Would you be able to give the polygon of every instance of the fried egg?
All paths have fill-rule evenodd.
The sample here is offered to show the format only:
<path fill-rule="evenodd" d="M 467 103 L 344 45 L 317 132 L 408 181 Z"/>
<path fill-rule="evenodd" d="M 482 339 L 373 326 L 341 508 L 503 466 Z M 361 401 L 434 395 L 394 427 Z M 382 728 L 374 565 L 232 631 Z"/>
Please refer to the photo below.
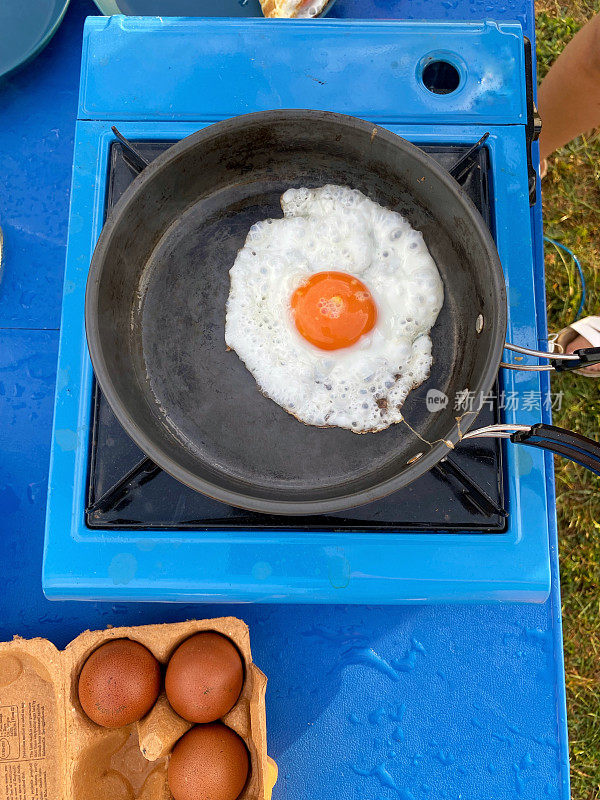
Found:
<path fill-rule="evenodd" d="M 409 392 L 428 377 L 432 362 L 432 342 L 429 335 L 443 304 L 443 282 L 423 238 L 400 213 L 386 209 L 358 191 L 345 187 L 329 185 L 315 189 L 290 189 L 280 198 L 284 218 L 261 221 L 252 226 L 230 272 L 230 290 L 226 310 L 225 340 L 228 347 L 235 351 L 253 376 L 261 392 L 304 423 L 317 426 L 337 426 L 359 433 L 380 431 L 402 420 L 401 408 Z"/>

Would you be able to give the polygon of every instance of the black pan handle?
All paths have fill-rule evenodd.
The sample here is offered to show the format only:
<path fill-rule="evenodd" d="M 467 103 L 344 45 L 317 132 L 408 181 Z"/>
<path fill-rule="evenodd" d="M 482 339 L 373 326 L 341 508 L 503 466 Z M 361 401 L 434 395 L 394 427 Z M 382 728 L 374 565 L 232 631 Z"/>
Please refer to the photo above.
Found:
<path fill-rule="evenodd" d="M 555 453 L 583 466 L 597 475 L 600 475 L 600 443 L 582 435 L 562 428 L 542 423 L 531 426 L 516 424 L 497 424 L 467 432 L 463 439 L 491 437 L 510 439 L 514 443 L 527 445 L 544 449 Z"/>
<path fill-rule="evenodd" d="M 540 423 L 532 426 L 529 430 L 520 430 L 513 433 L 510 437 L 511 441 L 536 447 L 551 451 L 583 466 L 597 475 L 600 475 L 600 443 L 582 435 L 562 428 L 546 424 Z"/>
<path fill-rule="evenodd" d="M 600 363 L 600 347 L 580 349 L 574 351 L 573 355 L 578 356 L 577 360 L 559 361 L 553 366 L 556 371 L 563 371 L 580 369 L 591 365 Z"/>

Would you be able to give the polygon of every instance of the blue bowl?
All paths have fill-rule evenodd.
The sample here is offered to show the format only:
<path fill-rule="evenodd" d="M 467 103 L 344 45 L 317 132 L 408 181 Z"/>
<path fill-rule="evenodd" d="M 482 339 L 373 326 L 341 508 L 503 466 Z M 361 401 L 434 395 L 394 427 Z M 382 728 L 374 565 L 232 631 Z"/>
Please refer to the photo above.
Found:
<path fill-rule="evenodd" d="M 9 73 L 31 60 L 46 46 L 58 28 L 65 13 L 70 0 L 0 0 L 0 77 Z"/>

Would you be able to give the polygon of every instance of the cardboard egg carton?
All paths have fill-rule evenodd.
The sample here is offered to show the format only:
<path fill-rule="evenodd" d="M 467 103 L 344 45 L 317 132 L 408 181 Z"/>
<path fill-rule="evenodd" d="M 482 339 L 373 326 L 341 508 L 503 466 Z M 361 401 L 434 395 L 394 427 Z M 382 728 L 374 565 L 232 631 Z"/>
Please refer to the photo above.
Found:
<path fill-rule="evenodd" d="M 171 800 L 166 774 L 169 755 L 174 744 L 192 725 L 177 715 L 169 705 L 163 691 L 152 710 L 140 721 L 120 729 L 102 728 L 91 721 L 82 710 L 78 697 L 78 681 L 80 670 L 90 654 L 107 640 L 127 638 L 140 642 L 151 651 L 164 668 L 175 649 L 187 638 L 200 631 L 216 631 L 230 638 L 236 645 L 244 661 L 245 681 L 239 700 L 222 721 L 243 737 L 250 755 L 251 773 L 239 800 L 269 800 L 277 774 L 275 764 L 267 757 L 265 701 L 266 677 L 252 662 L 248 627 L 235 617 L 112 629 L 83 632 L 62 651 L 45 639 L 16 639 L 0 645 L 0 800 Z"/>

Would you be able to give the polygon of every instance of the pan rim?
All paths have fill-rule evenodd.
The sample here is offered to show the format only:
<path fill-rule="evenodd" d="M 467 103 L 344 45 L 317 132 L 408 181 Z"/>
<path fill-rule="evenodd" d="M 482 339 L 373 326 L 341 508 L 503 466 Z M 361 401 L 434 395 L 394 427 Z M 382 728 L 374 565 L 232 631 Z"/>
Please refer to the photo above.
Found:
<path fill-rule="evenodd" d="M 478 381 L 480 391 L 486 395 L 496 379 L 504 345 L 507 321 L 506 290 L 501 262 L 492 235 L 472 201 L 443 167 L 417 146 L 383 127 L 356 117 L 332 112 L 307 109 L 278 109 L 241 115 L 211 124 L 175 143 L 148 165 L 133 181 L 113 208 L 103 227 L 93 252 L 88 275 L 85 298 L 85 328 L 89 352 L 95 375 L 100 387 L 119 422 L 144 453 L 162 469 L 189 488 L 229 505 L 255 512 L 283 516 L 302 516 L 331 513 L 366 504 L 382 498 L 418 479 L 442 459 L 459 441 L 477 417 L 480 407 L 465 413 L 448 434 L 446 439 L 432 444 L 429 451 L 400 473 L 368 488 L 326 499 L 296 500 L 275 500 L 232 490 L 200 477 L 176 461 L 138 426 L 116 388 L 108 370 L 102 347 L 97 310 L 100 285 L 106 255 L 125 210 L 136 201 L 144 186 L 188 150 L 225 133 L 245 128 L 250 124 L 263 124 L 292 119 L 334 122 L 339 125 L 359 129 L 370 136 L 377 135 L 422 163 L 463 205 L 493 264 L 494 291 L 498 300 L 497 313 L 491 323 L 495 328 L 487 364 Z"/>

